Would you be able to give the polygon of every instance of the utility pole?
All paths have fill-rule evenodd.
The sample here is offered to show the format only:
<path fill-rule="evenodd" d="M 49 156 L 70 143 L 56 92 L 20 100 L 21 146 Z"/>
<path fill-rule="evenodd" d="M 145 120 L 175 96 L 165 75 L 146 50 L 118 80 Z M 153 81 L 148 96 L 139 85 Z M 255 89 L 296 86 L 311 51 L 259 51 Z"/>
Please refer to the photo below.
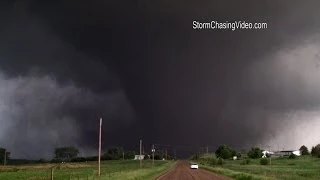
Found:
<path fill-rule="evenodd" d="M 155 151 L 154 144 L 152 146 L 152 158 L 153 162 L 152 160 L 152 164 L 154 167 L 154 155 Z"/>
<path fill-rule="evenodd" d="M 167 153 L 167 148 L 166 151 L 166 160 L 168 160 Z"/>
<path fill-rule="evenodd" d="M 207 156 L 209 153 L 208 146 L 207 145 L 206 150 Z"/>
<path fill-rule="evenodd" d="M 140 158 L 139 156 L 140 162 L 140 169 L 142 166 L 142 140 L 140 140 Z"/>
<path fill-rule="evenodd" d="M 270 149 L 270 145 L 268 147 L 269 151 L 269 155 L 270 167 L 271 165 L 271 155 L 270 151 L 271 153 Z"/>
<path fill-rule="evenodd" d="M 99 147 L 98 162 L 98 175 L 100 178 L 100 172 L 101 168 L 100 164 L 101 164 L 100 158 L 101 160 L 101 132 L 102 122 L 102 118 L 100 118 L 99 131 Z"/>

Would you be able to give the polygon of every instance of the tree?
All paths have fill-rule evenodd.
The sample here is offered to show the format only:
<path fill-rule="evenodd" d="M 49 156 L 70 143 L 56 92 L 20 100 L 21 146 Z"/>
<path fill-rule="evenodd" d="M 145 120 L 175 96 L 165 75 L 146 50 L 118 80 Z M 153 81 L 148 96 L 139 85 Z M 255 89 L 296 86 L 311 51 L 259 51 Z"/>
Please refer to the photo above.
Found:
<path fill-rule="evenodd" d="M 311 154 L 312 156 L 319 157 L 320 159 L 320 144 L 319 144 L 314 147 L 312 147 Z"/>
<path fill-rule="evenodd" d="M 133 151 L 125 151 L 124 158 L 127 159 L 134 159 L 135 155 L 135 152 Z"/>
<path fill-rule="evenodd" d="M 248 155 L 249 158 L 256 159 L 261 158 L 263 154 L 261 149 L 257 147 L 252 147 L 250 151 L 249 151 L 247 155 Z"/>
<path fill-rule="evenodd" d="M 123 148 L 119 147 L 112 147 L 114 148 L 110 148 L 103 154 L 102 159 L 105 160 L 118 160 L 122 159 L 123 155 Z"/>
<path fill-rule="evenodd" d="M 218 158 L 228 159 L 236 155 L 236 151 L 232 150 L 229 146 L 225 145 L 220 145 L 222 146 L 219 146 L 215 153 Z"/>
<path fill-rule="evenodd" d="M 10 157 L 10 152 L 8 152 L 5 148 L 1 148 L 0 146 L 0 162 L 4 163 L 6 158 L 7 161 Z"/>
<path fill-rule="evenodd" d="M 155 147 L 154 158 L 156 160 L 160 160 L 168 158 L 167 159 L 167 160 L 175 158 L 173 156 L 173 155 L 172 151 L 168 151 L 167 149 L 162 149 Z M 191 158 L 195 160 L 196 159 L 200 157 L 198 156 L 200 155 L 196 154 L 192 157 Z M 149 155 L 150 155 L 150 159 L 152 159 L 152 152 L 150 152 Z M 147 160 L 146 156 L 145 157 Z"/>
<path fill-rule="evenodd" d="M 76 158 L 79 153 L 79 150 L 72 146 L 68 147 L 65 147 L 55 148 L 55 158 L 60 161 L 70 161 L 71 159 Z"/>
<path fill-rule="evenodd" d="M 315 148 L 316 147 L 312 146 L 311 151 L 311 155 L 314 156 L 315 152 Z"/>
<path fill-rule="evenodd" d="M 300 150 L 301 155 L 309 155 L 309 153 L 308 148 L 304 145 L 302 146 L 301 146 L 299 150 Z"/>
<path fill-rule="evenodd" d="M 163 160 L 161 159 L 165 158 L 165 150 L 157 149 L 156 148 L 154 155 L 154 159 L 157 160 Z"/>

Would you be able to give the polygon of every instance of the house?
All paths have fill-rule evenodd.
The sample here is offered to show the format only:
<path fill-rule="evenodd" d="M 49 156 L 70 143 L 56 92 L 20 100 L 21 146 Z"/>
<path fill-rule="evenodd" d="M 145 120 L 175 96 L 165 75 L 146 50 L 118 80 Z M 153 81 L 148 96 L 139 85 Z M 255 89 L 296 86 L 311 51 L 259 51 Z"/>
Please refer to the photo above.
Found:
<path fill-rule="evenodd" d="M 269 155 L 272 157 L 278 157 L 291 156 L 289 155 L 293 154 L 297 156 L 301 156 L 301 154 L 299 150 L 286 150 L 284 151 L 278 151 L 274 152 L 268 151 L 263 151 L 262 154 L 263 154 L 262 158 L 266 158 L 268 154 Z"/>
<path fill-rule="evenodd" d="M 275 153 L 271 154 L 271 157 L 278 157 L 291 156 L 289 155 L 293 154 L 297 156 L 300 156 L 301 154 L 299 150 L 283 150 L 285 151 L 281 151 L 273 152 Z"/>
<path fill-rule="evenodd" d="M 287 151 L 280 151 L 280 154 L 281 152 L 284 156 L 288 156 L 292 154 L 293 154 L 297 156 L 300 156 L 301 154 L 299 150 L 291 150 Z"/>

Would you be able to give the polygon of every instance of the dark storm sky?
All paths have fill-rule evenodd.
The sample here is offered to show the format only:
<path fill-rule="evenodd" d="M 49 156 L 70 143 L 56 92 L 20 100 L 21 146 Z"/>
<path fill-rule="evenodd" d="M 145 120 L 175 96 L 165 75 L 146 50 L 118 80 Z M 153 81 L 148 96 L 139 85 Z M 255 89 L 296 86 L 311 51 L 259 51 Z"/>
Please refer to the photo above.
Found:
<path fill-rule="evenodd" d="M 160 1 L 82 1 L 40 1 L 35 0 L 23 1 L 1 1 L 0 32 L 0 124 L 0 146 L 4 146 L 11 150 L 13 156 L 37 158 L 51 155 L 53 147 L 72 144 L 82 149 L 83 154 L 95 153 L 98 117 L 104 117 L 104 146 L 123 144 L 128 148 L 136 148 L 140 137 L 149 145 L 154 142 L 175 145 L 187 145 L 197 148 L 204 145 L 215 146 L 224 142 L 238 148 L 255 145 L 288 148 L 297 148 L 304 143 L 309 146 L 319 143 L 319 114 L 320 102 L 319 35 L 320 25 L 318 8 L 320 3 L 316 1 L 254 1 L 186 1 L 182 2 Z M 193 30 L 191 22 L 195 20 L 205 22 L 214 20 L 222 22 L 229 21 L 268 22 L 268 28 L 263 30 Z"/>

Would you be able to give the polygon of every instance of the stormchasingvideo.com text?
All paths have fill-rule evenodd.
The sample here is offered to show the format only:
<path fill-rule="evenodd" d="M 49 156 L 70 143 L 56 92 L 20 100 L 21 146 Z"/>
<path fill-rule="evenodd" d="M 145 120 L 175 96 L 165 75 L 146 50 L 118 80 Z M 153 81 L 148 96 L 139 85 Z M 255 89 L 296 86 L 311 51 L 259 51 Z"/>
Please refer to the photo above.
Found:
<path fill-rule="evenodd" d="M 266 29 L 268 28 L 268 24 L 265 22 L 253 22 L 239 21 L 227 22 L 229 21 L 223 22 L 213 21 L 209 22 L 205 22 L 193 21 L 193 29 L 197 29 L 199 30 L 203 29 L 222 30 L 230 30 L 234 31 L 238 29 L 241 30 L 259 30 Z"/>

